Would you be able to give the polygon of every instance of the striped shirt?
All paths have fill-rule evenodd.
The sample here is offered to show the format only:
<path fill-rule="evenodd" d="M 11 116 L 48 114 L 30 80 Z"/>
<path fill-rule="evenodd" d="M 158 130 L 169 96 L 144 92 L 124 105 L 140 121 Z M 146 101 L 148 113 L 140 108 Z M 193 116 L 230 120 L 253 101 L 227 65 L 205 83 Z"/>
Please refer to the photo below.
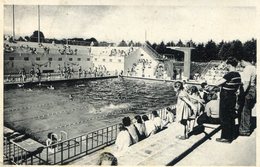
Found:
<path fill-rule="evenodd" d="M 237 72 L 230 72 L 226 74 L 222 77 L 227 81 L 223 84 L 222 88 L 225 90 L 232 91 L 232 92 L 236 92 L 241 84 L 241 78 L 239 73 Z"/>

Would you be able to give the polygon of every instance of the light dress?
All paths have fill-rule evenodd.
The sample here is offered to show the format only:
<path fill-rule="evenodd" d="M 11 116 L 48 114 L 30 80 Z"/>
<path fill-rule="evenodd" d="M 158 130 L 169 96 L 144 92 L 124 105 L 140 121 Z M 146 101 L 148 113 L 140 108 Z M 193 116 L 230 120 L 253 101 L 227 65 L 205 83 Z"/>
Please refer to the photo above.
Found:
<path fill-rule="evenodd" d="M 191 110 L 187 103 L 183 100 L 181 99 L 185 98 L 189 99 L 189 96 L 187 92 L 182 90 L 179 93 L 176 106 L 176 120 L 177 122 L 181 122 L 182 120 L 186 120 L 192 115 Z"/>

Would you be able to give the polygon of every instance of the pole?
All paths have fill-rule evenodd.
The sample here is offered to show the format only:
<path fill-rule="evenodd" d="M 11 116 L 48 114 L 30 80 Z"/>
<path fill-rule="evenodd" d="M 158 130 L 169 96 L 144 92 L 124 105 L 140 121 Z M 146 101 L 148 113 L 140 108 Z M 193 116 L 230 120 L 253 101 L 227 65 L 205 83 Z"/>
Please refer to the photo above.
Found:
<path fill-rule="evenodd" d="M 38 42 L 40 45 L 40 6 L 38 4 Z"/>
<path fill-rule="evenodd" d="M 13 6 L 13 42 L 15 39 L 15 18 L 14 5 Z"/>

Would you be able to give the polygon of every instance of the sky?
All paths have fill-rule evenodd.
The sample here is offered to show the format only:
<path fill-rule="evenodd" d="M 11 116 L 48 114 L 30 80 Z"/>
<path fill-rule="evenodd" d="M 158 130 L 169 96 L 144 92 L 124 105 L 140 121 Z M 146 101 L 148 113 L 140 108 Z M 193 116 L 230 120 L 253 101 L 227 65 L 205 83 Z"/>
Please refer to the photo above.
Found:
<path fill-rule="evenodd" d="M 222 40 L 227 41 L 238 39 L 242 41 L 250 40 L 252 38 L 256 38 L 256 8 L 248 6 L 242 7 L 208 6 L 210 7 L 202 6 L 115 6 L 87 5 L 83 6 L 69 5 L 65 6 L 57 5 L 40 5 L 41 25 L 41 30 L 44 34 L 46 38 L 57 38 L 57 39 L 78 37 L 87 38 L 95 37 L 99 41 L 120 42 L 121 40 L 130 41 L 130 40 L 144 42 L 146 33 L 146 39 L 152 42 L 165 42 L 182 40 L 183 41 L 193 40 L 195 42 L 205 42 L 211 39 L 217 42 Z M 28 36 L 32 35 L 33 31 L 38 29 L 37 10 L 37 5 L 15 5 L 15 32 L 16 36 Z M 4 34 L 12 34 L 12 5 L 4 5 Z"/>

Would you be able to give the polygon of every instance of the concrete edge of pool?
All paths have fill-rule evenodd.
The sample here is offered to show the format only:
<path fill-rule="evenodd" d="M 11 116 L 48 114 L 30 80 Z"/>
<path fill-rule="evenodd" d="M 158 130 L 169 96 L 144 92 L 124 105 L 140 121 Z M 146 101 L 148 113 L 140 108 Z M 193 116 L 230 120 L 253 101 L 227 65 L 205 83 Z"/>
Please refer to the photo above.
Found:
<path fill-rule="evenodd" d="M 178 126 L 176 122 L 175 122 L 170 125 L 164 130 L 150 137 L 131 146 L 124 154 L 118 155 L 115 149 L 114 145 L 105 148 L 94 153 L 81 158 L 69 163 L 75 165 L 96 165 L 99 155 L 103 152 L 111 152 L 117 157 L 118 161 L 118 165 L 140 165 L 144 166 L 149 165 L 149 166 L 158 165 L 162 166 L 169 165 L 174 165 L 176 164 L 195 149 L 198 147 L 220 130 L 220 125 L 212 125 L 205 129 L 205 133 L 201 133 L 196 135 L 191 136 L 188 140 L 181 140 L 176 138 L 177 134 L 181 134 L 182 129 Z"/>
<path fill-rule="evenodd" d="M 109 146 L 87 155 L 80 155 L 77 157 L 75 157 L 69 161 L 65 162 L 65 164 L 80 165 L 96 165 L 98 158 L 101 153 L 106 151 L 113 153 L 117 157 L 119 165 L 175 165 L 191 152 L 202 144 L 221 129 L 219 125 L 214 125 L 209 128 L 205 128 L 205 133 L 201 133 L 193 136 L 186 140 L 181 140 L 174 137 L 182 132 L 180 128 L 175 121 L 174 123 L 170 124 L 166 129 L 148 138 L 133 145 L 124 153 L 119 155 L 116 151 L 114 145 Z M 25 150 L 32 151 L 39 147 L 43 147 L 45 146 L 32 139 L 30 137 L 24 141 L 18 144 L 27 149 Z M 4 126 L 5 132 L 12 132 L 12 130 Z"/>

